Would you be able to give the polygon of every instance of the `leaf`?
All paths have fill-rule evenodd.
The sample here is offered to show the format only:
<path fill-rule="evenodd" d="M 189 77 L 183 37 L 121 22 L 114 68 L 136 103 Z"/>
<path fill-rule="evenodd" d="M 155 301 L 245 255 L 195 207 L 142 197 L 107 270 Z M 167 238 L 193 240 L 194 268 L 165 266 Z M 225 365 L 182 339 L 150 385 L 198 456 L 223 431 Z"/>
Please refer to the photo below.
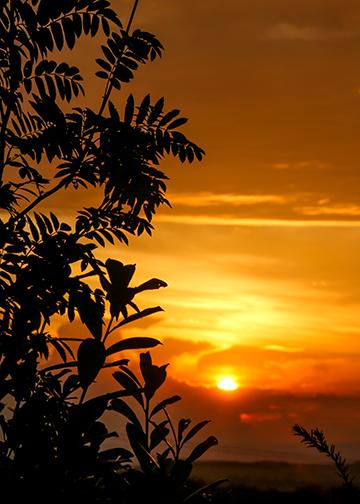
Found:
<path fill-rule="evenodd" d="M 63 32 L 64 32 L 66 42 L 69 48 L 69 49 L 73 49 L 75 45 L 76 39 L 73 23 L 68 17 L 64 17 L 62 21 Z"/>
<path fill-rule="evenodd" d="M 129 375 L 122 371 L 117 371 L 113 373 L 114 379 L 131 395 L 136 399 L 139 404 L 143 406 L 143 400 L 141 392 L 141 388 L 138 385 Z"/>
<path fill-rule="evenodd" d="M 41 216 L 35 212 L 34 213 L 35 218 L 38 228 L 39 228 L 42 240 L 46 239 L 48 235 L 47 232 L 46 226 Z"/>
<path fill-rule="evenodd" d="M 130 338 L 124 339 L 114 344 L 107 348 L 106 355 L 108 356 L 121 351 L 128 350 L 148 348 L 154 347 L 162 343 L 156 339 L 148 337 L 132 337 Z"/>
<path fill-rule="evenodd" d="M 39 233 L 36 227 L 29 216 L 27 216 L 26 219 L 30 229 L 32 237 L 35 242 L 39 241 L 40 237 Z"/>
<path fill-rule="evenodd" d="M 167 426 L 169 422 L 168 420 L 164 420 L 164 421 L 157 425 L 155 425 L 151 433 L 150 438 L 150 444 L 149 449 L 150 451 L 157 447 L 161 442 L 165 440 L 170 431 L 167 427 Z"/>
<path fill-rule="evenodd" d="M 156 474 L 160 474 L 160 468 L 157 462 L 151 454 L 146 448 L 146 438 L 144 432 L 138 426 L 131 423 L 129 423 L 125 426 L 130 444 L 139 463 L 142 469 L 145 473 L 153 475 Z"/>
<path fill-rule="evenodd" d="M 51 29 L 54 40 L 57 47 L 59 51 L 61 51 L 63 47 L 64 43 L 64 38 L 62 29 L 60 23 L 55 22 L 51 24 Z"/>
<path fill-rule="evenodd" d="M 106 72 L 102 71 L 98 71 L 94 73 L 96 74 L 95 75 L 100 78 L 103 79 L 108 79 L 108 74 Z"/>
<path fill-rule="evenodd" d="M 129 316 L 118 324 L 116 326 L 114 329 L 116 329 L 122 326 L 127 324 L 145 317 L 157 312 L 164 311 L 161 307 L 157 306 L 152 308 L 145 309 L 137 313 L 133 314 Z"/>
<path fill-rule="evenodd" d="M 182 399 L 181 398 L 179 395 L 175 395 L 171 397 L 163 400 L 155 406 L 151 412 L 150 417 L 150 418 L 160 411 L 161 411 L 168 406 L 177 402 Z"/>
<path fill-rule="evenodd" d="M 198 423 L 188 431 L 182 442 L 182 444 L 184 444 L 193 437 L 204 427 L 211 421 L 209 420 L 205 420 Z"/>
<path fill-rule="evenodd" d="M 218 444 L 218 440 L 214 436 L 210 436 L 204 441 L 195 447 L 189 456 L 186 460 L 189 462 L 193 462 L 199 458 L 210 448 L 217 445 Z"/>
<path fill-rule="evenodd" d="M 183 435 L 184 432 L 190 424 L 191 422 L 191 420 L 186 418 L 181 418 L 178 423 L 178 441 L 181 442 Z"/>
<path fill-rule="evenodd" d="M 102 395 L 91 399 L 81 404 L 76 405 L 72 410 L 72 414 L 71 421 L 81 426 L 84 430 L 101 417 L 104 413 L 107 408 L 108 403 L 109 399 L 106 395 Z"/>
<path fill-rule="evenodd" d="M 164 99 L 162 96 L 156 103 L 152 109 L 151 113 L 149 115 L 147 122 L 149 124 L 153 124 L 159 117 L 163 110 L 164 106 Z"/>
<path fill-rule="evenodd" d="M 121 120 L 120 119 L 119 115 L 114 105 L 111 101 L 109 101 L 108 106 L 111 118 L 115 123 L 117 123 Z"/>
<path fill-rule="evenodd" d="M 187 118 L 179 118 L 169 124 L 167 127 L 168 130 L 174 129 L 179 127 L 189 121 L 188 120 Z"/>
<path fill-rule="evenodd" d="M 134 113 L 134 106 L 135 108 L 134 102 L 134 98 L 132 94 L 128 97 L 125 109 L 124 120 L 124 121 L 126 124 L 130 125 L 133 119 Z"/>
<path fill-rule="evenodd" d="M 95 14 L 92 18 L 91 28 L 90 30 L 90 34 L 93 38 L 97 33 L 99 28 L 99 17 L 96 15 Z"/>
<path fill-rule="evenodd" d="M 140 353 L 140 367 L 142 375 L 145 381 L 144 393 L 148 400 L 152 398 L 155 393 L 165 381 L 167 376 L 166 369 L 168 364 L 161 366 L 153 365 L 151 357 L 150 352 Z"/>
<path fill-rule="evenodd" d="M 107 259 L 105 265 L 109 275 L 111 283 L 117 286 L 128 286 L 135 272 L 136 266 L 134 265 L 125 265 L 121 262 L 113 259 Z"/>
<path fill-rule="evenodd" d="M 57 351 L 64 363 L 68 362 L 67 361 L 67 358 L 66 353 L 63 347 L 59 341 L 58 342 L 56 338 L 53 338 L 49 340 L 49 343 L 52 344 Z"/>
<path fill-rule="evenodd" d="M 50 217 L 53 223 L 55 231 L 59 231 L 58 230 L 60 226 L 59 221 L 56 215 L 52 212 L 50 212 Z"/>
<path fill-rule="evenodd" d="M 141 425 L 135 413 L 126 402 L 121 399 L 113 399 L 110 404 L 109 409 L 117 412 L 121 414 L 127 418 L 128 420 L 134 424 L 138 424 L 141 428 Z"/>
<path fill-rule="evenodd" d="M 142 101 L 141 106 L 140 104 L 139 110 L 137 115 L 136 124 L 139 125 L 143 123 L 148 113 L 150 106 L 150 94 L 147 94 Z"/>
<path fill-rule="evenodd" d="M 165 125 L 168 123 L 175 117 L 180 114 L 180 110 L 176 109 L 174 109 L 163 116 L 158 125 L 160 127 Z"/>
<path fill-rule="evenodd" d="M 113 65 L 115 64 L 116 60 L 115 56 L 114 55 L 110 49 L 107 46 L 103 45 L 102 44 L 101 48 L 103 52 L 106 59 Z"/>
<path fill-rule="evenodd" d="M 101 307 L 93 300 L 89 297 L 84 295 L 82 296 L 80 295 L 76 297 L 76 306 L 77 306 L 81 321 L 84 323 L 96 340 L 101 340 L 102 334 L 102 326 L 103 324 Z"/>
<path fill-rule="evenodd" d="M 77 355 L 78 365 L 78 372 L 81 386 L 83 389 L 87 389 L 97 376 L 105 361 L 106 354 L 104 345 L 101 341 L 94 339 L 85 339 L 79 346 Z"/>
<path fill-rule="evenodd" d="M 155 278 L 152 279 L 147 281 L 140 285 L 141 286 L 136 287 L 136 292 L 141 292 L 145 290 L 156 290 L 162 287 L 167 287 L 167 283 L 159 279 Z"/>
<path fill-rule="evenodd" d="M 101 68 L 108 72 L 112 71 L 111 70 L 111 65 L 106 61 L 100 58 L 96 58 L 96 61 Z"/>

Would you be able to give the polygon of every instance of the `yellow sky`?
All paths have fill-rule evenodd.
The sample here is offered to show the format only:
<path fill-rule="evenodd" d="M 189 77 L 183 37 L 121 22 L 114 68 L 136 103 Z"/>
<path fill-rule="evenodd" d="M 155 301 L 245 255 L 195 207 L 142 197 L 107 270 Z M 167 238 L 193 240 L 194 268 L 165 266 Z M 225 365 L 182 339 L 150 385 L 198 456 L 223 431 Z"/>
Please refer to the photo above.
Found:
<path fill-rule="evenodd" d="M 165 95 L 169 107 L 179 107 L 190 120 L 185 132 L 206 149 L 207 156 L 203 163 L 180 167 L 166 160 L 164 168 L 170 175 L 169 196 L 174 208 L 161 210 L 154 222 L 156 229 L 154 237 L 132 240 L 129 248 L 110 248 L 99 255 L 137 264 L 137 281 L 154 276 L 164 279 L 170 287 L 139 299 L 141 307 L 160 304 L 166 311 L 149 322 L 129 330 L 127 334 L 160 337 L 165 345 L 153 355 L 171 364 L 168 371 L 173 381 L 193 398 L 204 397 L 209 417 L 220 396 L 211 390 L 217 378 L 228 373 L 237 377 L 241 389 L 224 410 L 226 414 L 215 428 L 226 437 L 230 431 L 246 452 L 246 429 L 254 429 L 260 445 L 269 429 L 278 434 L 278 453 L 291 449 L 288 433 L 293 421 L 314 422 L 335 433 L 342 443 L 352 442 L 351 456 L 356 456 L 357 395 L 360 391 L 360 266 L 360 170 L 360 3 L 355 0 L 293 0 L 159 1 L 141 1 L 137 19 L 139 26 L 157 34 L 166 47 L 164 58 L 140 72 L 135 83 L 129 88 L 139 100 L 148 92 L 155 98 Z M 85 74 L 93 72 L 93 62 L 84 60 L 81 66 Z M 120 0 L 118 4 L 126 17 L 131 2 Z M 102 92 L 98 83 L 88 91 L 94 98 Z M 340 408 L 355 421 L 349 426 L 339 412 Z M 68 193 L 67 213 L 75 197 Z M 198 411 L 193 402 L 188 400 L 190 410 Z M 94 52 L 91 40 L 86 45 Z M 60 198 L 54 204 L 63 207 Z"/>

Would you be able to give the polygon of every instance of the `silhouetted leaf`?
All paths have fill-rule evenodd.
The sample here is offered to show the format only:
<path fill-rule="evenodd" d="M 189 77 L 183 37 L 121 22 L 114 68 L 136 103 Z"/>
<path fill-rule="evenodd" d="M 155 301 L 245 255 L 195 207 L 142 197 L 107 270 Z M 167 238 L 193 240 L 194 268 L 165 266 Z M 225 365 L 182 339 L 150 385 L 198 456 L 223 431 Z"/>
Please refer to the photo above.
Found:
<path fill-rule="evenodd" d="M 150 105 L 150 96 L 148 93 L 144 98 L 139 108 L 139 109 L 136 120 L 136 124 L 139 125 L 143 123 L 149 111 Z"/>
<path fill-rule="evenodd" d="M 129 316 L 125 319 L 117 324 L 116 327 L 117 328 L 145 317 L 164 310 L 160 307 L 158 306 L 151 308 L 145 309 L 137 313 L 133 314 Z"/>
<path fill-rule="evenodd" d="M 178 441 L 181 442 L 183 437 L 184 431 L 187 429 L 191 422 L 191 420 L 186 418 L 181 418 L 178 423 Z"/>
<path fill-rule="evenodd" d="M 210 420 L 206 420 L 198 423 L 188 431 L 184 438 L 182 442 L 182 444 L 184 444 L 193 437 L 204 427 L 210 422 Z"/>
<path fill-rule="evenodd" d="M 168 406 L 177 402 L 182 399 L 181 398 L 181 397 L 177 395 L 175 395 L 171 397 L 163 400 L 155 406 L 151 412 L 150 417 L 154 416 L 154 415 Z"/>
<path fill-rule="evenodd" d="M 115 287 L 120 286 L 118 287 L 128 286 L 129 283 L 134 274 L 135 270 L 135 265 L 125 265 L 121 262 L 116 260 L 111 259 L 107 259 L 106 263 L 105 263 L 111 282 Z"/>
<path fill-rule="evenodd" d="M 136 424 L 140 427 L 142 426 L 141 425 L 135 413 L 126 402 L 120 399 L 113 399 L 110 404 L 109 409 L 113 410 L 121 414 L 127 418 L 128 420 L 134 424 Z"/>
<path fill-rule="evenodd" d="M 218 444 L 218 441 L 214 436 L 210 436 L 204 441 L 198 445 L 194 448 L 189 456 L 186 460 L 189 462 L 193 462 L 197 459 L 201 457 L 208 449 Z"/>
<path fill-rule="evenodd" d="M 167 375 L 166 370 L 168 363 L 160 367 L 152 364 L 152 360 L 149 352 L 140 354 L 140 367 L 142 375 L 145 381 L 145 385 L 144 389 L 145 395 L 147 399 L 151 399 L 155 393 L 165 381 Z"/>
<path fill-rule="evenodd" d="M 128 98 L 125 109 L 124 121 L 125 123 L 130 125 L 133 119 L 134 113 L 134 109 L 135 105 L 134 104 L 134 100 L 133 95 L 130 95 Z"/>
<path fill-rule="evenodd" d="M 143 406 L 142 391 L 137 382 L 133 380 L 130 376 L 123 371 L 117 371 L 113 373 L 114 379 L 131 395 Z"/>
<path fill-rule="evenodd" d="M 79 346 L 77 355 L 78 363 L 78 372 L 81 386 L 84 390 L 89 387 L 91 383 L 95 380 L 105 361 L 106 354 L 104 345 L 101 341 L 93 339 L 86 339 Z"/>
<path fill-rule="evenodd" d="M 187 122 L 188 122 L 188 119 L 184 118 L 179 118 L 172 122 L 167 126 L 168 131 L 169 130 L 177 128 L 181 126 Z"/>
<path fill-rule="evenodd" d="M 150 451 L 156 448 L 159 444 L 165 440 L 170 431 L 168 427 L 167 426 L 169 422 L 167 421 L 169 420 L 165 420 L 159 424 L 155 425 L 151 433 L 150 438 L 150 442 L 149 449 Z"/>
<path fill-rule="evenodd" d="M 126 350 L 138 349 L 147 348 L 152 348 L 162 343 L 154 338 L 144 337 L 132 337 L 130 338 L 124 339 L 108 347 L 106 351 L 106 355 L 111 355 L 118 352 Z"/>
<path fill-rule="evenodd" d="M 164 126 L 170 122 L 175 117 L 180 114 L 180 110 L 176 109 L 173 110 L 165 114 L 161 120 L 159 122 L 159 127 Z"/>
<path fill-rule="evenodd" d="M 157 462 L 151 454 L 146 447 L 146 439 L 145 435 L 141 429 L 137 426 L 129 422 L 126 426 L 127 433 L 130 444 L 139 463 L 143 471 L 148 474 L 160 473 L 160 468 Z"/>
<path fill-rule="evenodd" d="M 153 124 L 159 117 L 163 110 L 164 106 L 164 99 L 163 97 L 159 99 L 153 107 L 150 114 L 149 113 L 148 121 L 147 119 L 148 124 Z"/>

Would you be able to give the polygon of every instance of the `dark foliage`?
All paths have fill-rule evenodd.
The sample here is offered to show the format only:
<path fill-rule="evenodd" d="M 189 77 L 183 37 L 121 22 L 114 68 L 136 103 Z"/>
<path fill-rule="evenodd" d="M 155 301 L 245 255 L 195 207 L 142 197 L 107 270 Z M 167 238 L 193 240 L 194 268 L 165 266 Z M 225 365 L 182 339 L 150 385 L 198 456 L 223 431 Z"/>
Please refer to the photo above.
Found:
<path fill-rule="evenodd" d="M 301 443 L 310 448 L 316 449 L 319 453 L 323 454 L 332 461 L 336 469 L 337 474 L 343 483 L 343 488 L 341 488 L 334 498 L 334 502 L 354 503 L 359 501 L 359 489 L 354 484 L 355 477 L 352 473 L 351 467 L 346 460 L 336 448 L 335 444 L 329 444 L 323 431 L 317 428 L 308 430 L 302 426 L 295 424 L 293 427 L 293 434 L 301 438 Z"/>
<path fill-rule="evenodd" d="M 218 442 L 211 435 L 181 458 L 183 447 L 206 425 L 207 421 L 191 426 L 187 418 L 175 425 L 166 409 L 181 398 L 174 396 L 154 404 L 156 393 L 166 379 L 166 365 L 154 365 L 149 352 L 140 354 L 140 378 L 135 375 L 122 355 L 125 350 L 150 348 L 159 344 L 159 340 L 143 337 L 119 339 L 120 327 L 162 310 L 158 307 L 140 309 L 134 298 L 143 291 L 167 287 L 164 281 L 154 278 L 137 286 L 131 285 L 136 267 L 110 258 L 104 263 L 95 256 L 97 247 L 118 242 L 127 244 L 128 236 L 153 232 L 152 219 L 159 205 L 171 205 L 165 197 L 167 176 L 159 168 L 160 161 L 169 154 L 184 162 L 202 159 L 204 151 L 177 129 L 186 122 L 178 110 L 166 111 L 163 97 L 153 103 L 148 94 L 137 106 L 132 95 L 127 98 L 124 110 L 119 109 L 116 96 L 110 101 L 112 91 L 120 91 L 140 66 L 161 56 L 163 47 L 153 34 L 132 27 L 137 1 L 125 28 L 108 0 L 6 0 L 0 3 L 0 386 L 1 413 L 0 468 L 2 479 L 2 495 L 17 501 L 24 499 L 39 502 L 141 502 L 198 502 L 207 490 L 196 490 L 188 484 L 193 462 Z M 85 89 L 80 69 L 61 60 L 62 50 L 73 50 L 83 36 L 95 37 L 100 32 L 105 40 L 95 76 L 104 80 L 104 94 L 98 110 L 74 105 L 74 101 Z M 52 212 L 40 210 L 40 205 L 57 192 L 92 187 L 98 189 L 99 205 L 80 209 L 74 219 L 68 221 Z M 104 449 L 104 441 L 118 435 L 108 430 L 102 416 L 108 409 L 118 413 L 127 420 L 126 430 L 131 450 L 116 445 Z M 57 337 L 53 328 L 54 318 L 61 316 L 72 322 L 78 317 L 88 330 L 88 338 Z M 114 390 L 100 396 L 87 395 L 104 368 L 114 367 Z M 116 343 L 108 344 L 108 336 L 114 333 L 118 336 Z"/>

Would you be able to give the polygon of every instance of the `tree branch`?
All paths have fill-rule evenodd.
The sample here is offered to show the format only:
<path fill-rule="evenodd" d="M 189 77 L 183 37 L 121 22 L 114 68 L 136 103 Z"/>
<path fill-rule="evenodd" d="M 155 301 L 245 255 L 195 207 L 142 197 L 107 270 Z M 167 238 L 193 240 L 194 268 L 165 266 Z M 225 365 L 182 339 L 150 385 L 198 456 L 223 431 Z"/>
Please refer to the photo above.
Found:
<path fill-rule="evenodd" d="M 37 198 L 33 201 L 25 208 L 21 211 L 14 217 L 9 220 L 9 223 L 15 221 L 15 222 L 25 215 L 41 202 L 56 193 L 68 183 L 68 179 L 62 179 L 59 183 L 52 188 L 48 190 L 49 191 L 43 193 Z"/>
<path fill-rule="evenodd" d="M 102 102 L 99 111 L 99 115 L 102 115 L 109 99 L 113 88 L 113 84 L 109 81 L 108 80 L 105 90 Z M 132 25 L 136 12 L 139 2 L 139 0 L 135 0 L 129 20 L 126 29 L 126 35 L 128 35 Z M 115 64 L 115 68 L 117 64 L 118 64 L 122 57 L 124 53 L 125 47 L 121 52 L 116 63 Z"/>

